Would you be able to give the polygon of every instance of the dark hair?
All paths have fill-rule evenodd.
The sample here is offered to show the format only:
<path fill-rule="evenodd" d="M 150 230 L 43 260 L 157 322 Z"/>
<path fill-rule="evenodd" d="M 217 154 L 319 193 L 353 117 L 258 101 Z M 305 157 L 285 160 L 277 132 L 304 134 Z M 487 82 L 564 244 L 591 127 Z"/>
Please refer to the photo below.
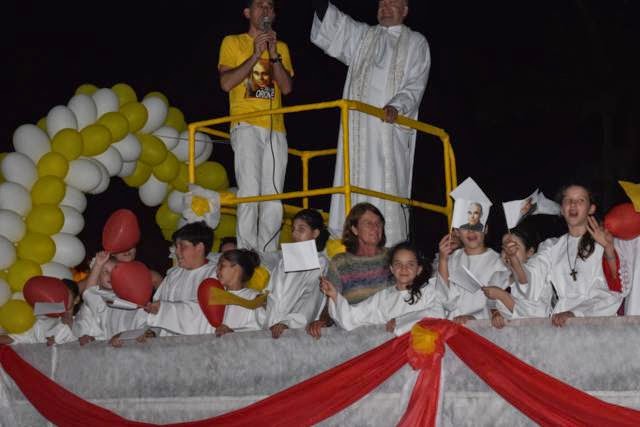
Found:
<path fill-rule="evenodd" d="M 324 250 L 327 241 L 329 237 L 329 233 L 325 225 L 323 217 L 317 210 L 311 209 L 303 209 L 296 213 L 292 221 L 299 220 L 303 221 L 313 230 L 319 230 L 319 234 L 315 241 L 318 252 Z"/>
<path fill-rule="evenodd" d="M 342 243 L 345 245 L 347 252 L 354 254 L 358 248 L 358 240 L 356 235 L 352 232 L 351 228 L 357 226 L 360 218 L 367 212 L 371 212 L 379 217 L 382 223 L 382 237 L 377 246 L 381 248 L 385 246 L 386 242 L 386 235 L 384 230 L 385 224 L 385 219 L 384 217 L 377 207 L 370 203 L 365 202 L 359 203 L 353 206 L 345 220 L 342 237 Z"/>
<path fill-rule="evenodd" d="M 510 233 L 520 238 L 524 245 L 526 251 L 532 248 L 534 252 L 537 252 L 538 247 L 541 241 L 540 234 L 535 230 L 531 228 L 526 226 L 524 221 L 511 230 Z"/>
<path fill-rule="evenodd" d="M 390 249 L 387 255 L 387 264 L 390 268 L 393 264 L 393 260 L 397 252 L 401 250 L 406 250 L 412 252 L 415 256 L 419 267 L 422 267 L 422 271 L 414 278 L 413 282 L 409 287 L 410 294 L 406 302 L 411 305 L 417 302 L 422 296 L 421 290 L 424 286 L 428 277 L 431 275 L 431 268 L 430 264 L 426 263 L 424 257 L 421 253 L 414 245 L 407 241 L 396 244 Z"/>
<path fill-rule="evenodd" d="M 222 247 L 227 244 L 233 244 L 237 246 L 237 238 L 234 236 L 226 236 L 226 237 L 221 238 L 219 246 L 218 251 L 221 252 Z"/>
<path fill-rule="evenodd" d="M 72 295 L 72 301 L 75 302 L 75 300 L 80 296 L 78 284 L 74 281 L 70 279 L 64 278 L 63 277 L 62 281 L 65 285 Z M 80 308 L 80 304 L 76 304 L 73 308 L 73 314 L 76 315 Z"/>
<path fill-rule="evenodd" d="M 245 8 L 250 8 L 253 4 L 256 1 L 254 0 L 245 0 L 244 2 Z M 276 0 L 273 0 L 273 6 L 275 10 L 276 4 Z"/>
<path fill-rule="evenodd" d="M 595 249 L 595 241 L 589 232 L 585 232 L 580 239 L 578 246 L 578 256 L 584 261 L 592 255 Z M 595 201 L 595 195 L 588 186 L 582 184 L 572 183 L 573 184 L 563 185 L 556 196 L 556 201 L 562 206 L 566 190 L 572 187 L 578 187 L 584 189 L 588 197 L 590 205 L 597 205 Z"/>
<path fill-rule="evenodd" d="M 256 267 L 260 265 L 260 257 L 255 251 L 247 249 L 234 249 L 222 253 L 219 259 L 223 259 L 235 265 L 239 265 L 241 268 L 243 273 L 242 278 L 242 283 L 249 281 L 253 275 Z"/>
<path fill-rule="evenodd" d="M 172 236 L 172 240 L 175 244 L 177 240 L 184 240 L 196 245 L 201 242 L 204 246 L 205 252 L 204 251 L 205 257 L 211 250 L 215 232 L 203 221 L 198 221 L 200 222 L 189 223 L 174 232 Z"/>

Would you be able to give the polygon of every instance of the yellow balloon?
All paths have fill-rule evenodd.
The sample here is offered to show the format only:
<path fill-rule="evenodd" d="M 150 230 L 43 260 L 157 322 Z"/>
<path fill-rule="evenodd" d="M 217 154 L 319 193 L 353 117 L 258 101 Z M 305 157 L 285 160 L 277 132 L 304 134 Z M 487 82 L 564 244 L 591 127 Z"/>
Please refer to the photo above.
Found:
<path fill-rule="evenodd" d="M 76 95 L 80 94 L 84 94 L 90 96 L 98 90 L 98 87 L 92 84 L 90 84 L 86 83 L 81 85 L 76 89 L 75 94 Z"/>
<path fill-rule="evenodd" d="M 331 258 L 336 255 L 340 253 L 346 252 L 346 247 L 343 245 L 341 240 L 337 239 L 329 239 L 326 244 L 326 251 L 329 258 Z"/>
<path fill-rule="evenodd" d="M 41 265 L 50 261 L 54 256 L 56 249 L 55 243 L 48 235 L 34 232 L 27 232 L 25 236 L 18 244 L 17 249 L 17 254 L 19 258 L 33 261 Z"/>
<path fill-rule="evenodd" d="M 0 279 L 2 279 L 6 281 L 8 284 L 8 270 L 0 270 Z"/>
<path fill-rule="evenodd" d="M 8 333 L 17 334 L 27 331 L 32 327 L 36 320 L 31 306 L 27 302 L 20 300 L 10 300 L 0 308 L 0 324 Z"/>
<path fill-rule="evenodd" d="M 42 130 L 46 132 L 47 132 L 46 117 L 42 117 L 41 120 L 40 118 L 36 124 L 37 128 L 38 127 Z"/>
<path fill-rule="evenodd" d="M 77 159 L 82 154 L 84 149 L 83 138 L 79 131 L 72 129 L 63 129 L 56 134 L 51 142 L 52 150 L 64 156 L 69 161 Z"/>
<path fill-rule="evenodd" d="M 148 117 L 148 112 L 146 108 L 143 104 L 134 101 L 125 104 L 120 107 L 120 113 L 125 116 L 129 123 L 129 131 L 134 133 L 142 129 L 147 121 Z"/>
<path fill-rule="evenodd" d="M 221 237 L 232 236 L 236 236 L 236 216 L 227 214 L 222 214 L 218 226 L 215 230 L 215 234 Z"/>
<path fill-rule="evenodd" d="M 172 240 L 172 236 L 176 229 L 167 229 L 161 228 L 161 231 L 164 239 L 167 241 L 171 242 Z"/>
<path fill-rule="evenodd" d="M 253 289 L 259 292 L 265 289 L 269 281 L 270 274 L 266 268 L 262 266 L 258 266 L 255 270 L 251 278 L 247 284 L 247 288 Z"/>
<path fill-rule="evenodd" d="M 289 243 L 293 242 L 292 233 L 291 227 L 286 225 L 284 226 L 283 226 L 280 232 L 279 241 L 279 243 Z"/>
<path fill-rule="evenodd" d="M 151 166 L 156 166 L 163 162 L 166 158 L 168 152 L 163 142 L 158 138 L 150 134 L 137 134 L 138 138 L 141 144 L 142 148 L 139 160 Z"/>
<path fill-rule="evenodd" d="M 102 124 L 98 123 L 96 124 L 88 125 L 80 131 L 83 141 L 83 149 L 82 154 L 87 157 L 94 156 L 101 154 L 108 148 L 112 141 L 112 134 L 109 128 Z M 101 117 L 103 117 L 112 113 L 107 113 Z"/>
<path fill-rule="evenodd" d="M 158 180 L 165 182 L 170 182 L 174 180 L 178 175 L 180 171 L 180 163 L 176 156 L 172 153 L 168 152 L 165 160 L 161 163 L 153 168 L 153 173 Z"/>
<path fill-rule="evenodd" d="M 22 259 L 18 259 L 9 268 L 7 276 L 7 281 L 11 288 L 12 292 L 21 292 L 26 282 L 31 278 L 37 276 L 42 275 L 42 270 L 40 265 L 34 261 Z"/>
<path fill-rule="evenodd" d="M 69 161 L 60 153 L 53 151 L 43 155 L 38 162 L 37 167 L 38 176 L 41 177 L 49 175 L 55 176 L 64 179 L 69 169 Z"/>
<path fill-rule="evenodd" d="M 33 186 L 31 190 L 32 204 L 35 205 L 45 204 L 58 205 L 63 200 L 66 193 L 66 186 L 64 182 L 61 178 L 52 175 L 48 175 L 39 178 Z"/>
<path fill-rule="evenodd" d="M 151 97 L 156 97 L 160 98 L 163 101 L 165 105 L 169 106 L 169 101 L 167 97 L 162 93 L 158 91 L 154 91 L 149 93 L 143 98 L 145 99 Z"/>
<path fill-rule="evenodd" d="M 179 163 L 179 172 L 177 176 L 171 183 L 172 187 L 181 192 L 187 192 L 189 183 L 188 170 L 188 166 L 184 163 Z"/>
<path fill-rule="evenodd" d="M 136 167 L 133 173 L 127 177 L 122 178 L 128 186 L 132 187 L 138 187 L 145 183 L 149 178 L 152 171 L 151 167 L 141 162 L 137 162 Z"/>
<path fill-rule="evenodd" d="M 127 118 L 122 113 L 118 112 L 109 112 L 102 115 L 99 119 L 97 123 L 102 125 L 109 129 L 111 136 L 111 140 L 115 142 L 123 139 L 129 132 L 129 122 Z"/>
<path fill-rule="evenodd" d="M 178 222 L 180 218 L 180 214 L 175 213 L 168 208 L 167 202 L 164 202 L 157 211 L 155 217 L 157 223 L 161 229 L 176 230 Z"/>
<path fill-rule="evenodd" d="M 56 205 L 34 205 L 26 220 L 27 230 L 30 231 L 45 234 L 50 236 L 59 232 L 62 228 L 64 224 L 64 215 L 62 210 Z"/>
<path fill-rule="evenodd" d="M 118 83 L 111 88 L 117 96 L 119 101 L 119 105 L 122 106 L 130 102 L 137 102 L 137 95 L 132 87 L 125 83 Z"/>
<path fill-rule="evenodd" d="M 169 107 L 167 117 L 164 125 L 170 126 L 181 132 L 187 129 L 187 124 L 184 115 L 178 108 L 174 107 Z"/>
<path fill-rule="evenodd" d="M 219 162 L 208 161 L 203 163 L 196 168 L 196 184 L 208 189 L 216 191 L 225 190 L 229 188 L 229 183 L 226 170 L 224 168 Z"/>

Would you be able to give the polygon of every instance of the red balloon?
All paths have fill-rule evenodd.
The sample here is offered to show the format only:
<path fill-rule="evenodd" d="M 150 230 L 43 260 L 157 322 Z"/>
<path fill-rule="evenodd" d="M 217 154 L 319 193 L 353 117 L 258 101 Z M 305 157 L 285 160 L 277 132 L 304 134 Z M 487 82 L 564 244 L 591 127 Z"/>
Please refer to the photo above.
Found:
<path fill-rule="evenodd" d="M 210 294 L 210 289 L 215 288 L 224 289 L 224 287 L 220 282 L 220 281 L 214 278 L 207 278 L 199 285 L 198 292 L 198 298 L 199 304 L 208 321 L 212 326 L 217 328 L 223 323 L 225 310 L 226 305 L 215 305 L 209 304 Z"/>
<path fill-rule="evenodd" d="M 102 238 L 102 244 L 104 249 L 112 253 L 116 253 L 126 251 L 136 246 L 140 239 L 140 230 L 137 218 L 133 212 L 127 209 L 119 209 L 112 214 L 107 221 L 103 229 Z"/>
<path fill-rule="evenodd" d="M 136 304 L 143 306 L 149 302 L 153 292 L 152 276 L 150 270 L 142 263 L 138 261 L 122 262 L 115 265 L 111 274 L 111 281 L 112 289 L 118 297 Z"/>
<path fill-rule="evenodd" d="M 632 203 L 624 203 L 613 207 L 606 215 L 604 221 L 605 228 L 611 232 L 613 236 L 625 240 L 632 239 L 640 235 L 640 213 L 636 212 Z"/>
<path fill-rule="evenodd" d="M 63 303 L 66 310 L 70 310 L 69 290 L 62 280 L 53 277 L 43 276 L 34 276 L 25 283 L 23 290 L 23 294 L 26 300 L 32 307 L 37 303 Z M 57 314 L 50 314 L 49 317 L 61 317 L 62 313 Z"/>

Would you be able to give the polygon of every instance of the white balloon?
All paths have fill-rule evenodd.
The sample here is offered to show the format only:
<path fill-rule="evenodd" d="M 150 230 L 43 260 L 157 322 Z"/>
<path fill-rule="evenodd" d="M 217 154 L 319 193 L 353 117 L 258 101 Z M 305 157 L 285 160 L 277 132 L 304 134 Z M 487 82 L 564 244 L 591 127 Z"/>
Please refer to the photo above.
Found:
<path fill-rule="evenodd" d="M 213 143 L 211 142 L 209 143 L 204 144 L 204 149 L 202 153 L 199 156 L 195 158 L 195 165 L 198 166 L 203 163 L 207 161 L 210 157 L 213 150 Z"/>
<path fill-rule="evenodd" d="M 16 250 L 14 244 L 6 238 L 0 235 L 0 271 L 8 268 L 15 262 L 16 258 Z"/>
<path fill-rule="evenodd" d="M 81 241 L 75 236 L 65 233 L 58 233 L 51 236 L 56 246 L 56 253 L 51 261 L 57 263 L 61 264 L 67 267 L 72 268 L 80 264 L 83 260 L 85 256 L 85 248 Z"/>
<path fill-rule="evenodd" d="M 91 160 L 97 167 L 99 171 L 100 177 L 100 181 L 98 185 L 93 189 L 88 192 L 91 194 L 99 194 L 107 190 L 109 186 L 110 182 L 110 176 L 108 171 L 106 167 L 99 162 L 95 160 L 91 159 Z"/>
<path fill-rule="evenodd" d="M 188 161 L 188 148 L 189 144 L 188 137 L 189 139 L 188 131 L 183 131 L 179 136 L 179 141 L 177 145 L 171 150 L 176 156 L 180 161 Z M 196 158 L 202 154 L 205 148 L 205 144 L 211 143 L 211 139 L 207 134 L 196 132 L 195 137 L 195 156 Z"/>
<path fill-rule="evenodd" d="M 81 213 L 85 210 L 87 206 L 87 202 L 86 197 L 81 191 L 72 186 L 68 185 L 67 184 L 65 196 L 59 205 L 69 206 Z"/>
<path fill-rule="evenodd" d="M 14 182 L 22 185 L 25 189 L 30 190 L 38 177 L 36 167 L 32 160 L 26 155 L 16 152 L 12 152 L 4 156 L 0 165 L 0 171 L 6 181 Z"/>
<path fill-rule="evenodd" d="M 11 299 L 14 300 L 20 300 L 25 301 L 25 299 L 22 291 L 18 291 L 18 292 L 13 293 Z"/>
<path fill-rule="evenodd" d="M 85 225 L 85 221 L 83 215 L 77 210 L 73 207 L 69 206 L 60 205 L 60 209 L 62 210 L 64 217 L 64 223 L 61 232 L 75 235 L 81 232 Z"/>
<path fill-rule="evenodd" d="M 30 212 L 32 205 L 30 193 L 21 185 L 13 182 L 5 182 L 0 185 L 0 209 L 5 209 L 13 211 L 22 217 L 25 217 Z"/>
<path fill-rule="evenodd" d="M 85 94 L 78 94 L 69 99 L 68 106 L 76 116 L 78 129 L 82 129 L 87 126 L 94 123 L 97 118 L 97 107 L 92 97 Z"/>
<path fill-rule="evenodd" d="M 73 274 L 69 268 L 64 265 L 54 262 L 50 262 L 45 264 L 41 265 L 42 275 L 50 277 L 54 277 L 60 279 L 68 279 L 73 280 Z"/>
<path fill-rule="evenodd" d="M 118 142 L 112 144 L 111 146 L 118 150 L 124 162 L 133 162 L 137 161 L 140 156 L 142 148 L 141 144 L 138 139 L 134 134 L 130 133 Z"/>
<path fill-rule="evenodd" d="M 16 151 L 26 155 L 35 163 L 37 163 L 43 155 L 51 151 L 51 146 L 48 135 L 41 129 L 35 125 L 31 124 L 26 124 L 18 127 L 13 134 L 13 145 Z"/>
<path fill-rule="evenodd" d="M 151 133 L 161 127 L 166 120 L 168 112 L 168 107 L 163 100 L 155 96 L 151 96 L 144 99 L 141 103 L 146 107 L 148 114 L 148 119 L 144 126 L 140 131 L 142 133 Z"/>
<path fill-rule="evenodd" d="M 119 101 L 117 96 L 113 90 L 107 88 L 103 88 L 98 90 L 92 94 L 92 98 L 96 106 L 97 110 L 97 118 L 99 118 L 104 114 L 108 112 L 113 112 L 118 111 L 119 107 Z"/>
<path fill-rule="evenodd" d="M 101 154 L 93 157 L 93 159 L 101 163 L 107 170 L 110 176 L 115 176 L 119 174 L 122 168 L 123 161 L 122 157 L 117 149 L 111 146 Z"/>
<path fill-rule="evenodd" d="M 9 284 L 4 280 L 0 278 L 0 307 L 12 298 L 11 297 L 12 293 Z"/>
<path fill-rule="evenodd" d="M 20 215 L 12 211 L 4 209 L 0 209 L 0 236 L 4 236 L 10 241 L 15 243 L 21 241 L 26 232 L 26 226 Z"/>
<path fill-rule="evenodd" d="M 53 138 L 60 130 L 69 128 L 74 129 L 78 128 L 77 118 L 76 117 L 72 110 L 65 106 L 61 105 L 52 108 L 49 112 L 46 119 L 47 132 L 50 138 Z"/>
<path fill-rule="evenodd" d="M 168 126 L 163 126 L 153 132 L 153 135 L 159 138 L 163 142 L 167 149 L 167 150 L 171 150 L 178 144 L 179 140 L 179 132 L 175 128 Z"/>
<path fill-rule="evenodd" d="M 101 182 L 102 177 L 97 165 L 91 159 L 76 159 L 69 162 L 69 170 L 64 181 L 68 184 L 83 192 L 89 192 L 98 186 Z"/>
<path fill-rule="evenodd" d="M 121 170 L 118 176 L 124 178 L 129 176 L 135 171 L 136 167 L 136 161 L 131 161 L 133 162 L 123 162 L 123 165 Z"/>
<path fill-rule="evenodd" d="M 182 214 L 185 206 L 184 201 L 184 195 L 186 194 L 177 190 L 173 190 L 169 195 L 168 200 L 168 206 L 171 211 L 175 213 Z"/>
<path fill-rule="evenodd" d="M 164 182 L 160 181 L 152 175 L 144 184 L 139 187 L 139 195 L 141 200 L 144 204 L 148 206 L 153 207 L 160 205 L 163 201 L 167 193 L 168 189 L 168 184 Z"/>

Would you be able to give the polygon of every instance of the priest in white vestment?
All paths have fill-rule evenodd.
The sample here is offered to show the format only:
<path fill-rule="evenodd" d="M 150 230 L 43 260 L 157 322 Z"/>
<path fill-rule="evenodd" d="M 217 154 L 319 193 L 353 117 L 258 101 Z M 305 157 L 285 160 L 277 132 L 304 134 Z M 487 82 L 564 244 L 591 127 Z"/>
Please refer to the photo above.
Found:
<path fill-rule="evenodd" d="M 408 13 L 407 0 L 383 0 L 378 3 L 378 25 L 372 26 L 354 20 L 325 0 L 314 0 L 316 12 L 311 33 L 311 41 L 331 56 L 349 66 L 342 98 L 364 102 L 385 110 L 385 120 L 353 111 L 349 113 L 350 155 L 351 184 L 357 186 L 402 197 L 410 198 L 412 173 L 416 134 L 413 130 L 394 124 L 398 114 L 416 119 L 428 78 L 430 63 L 429 46 L 425 37 L 402 24 Z M 407 239 L 409 218 L 408 208 L 394 202 L 353 194 L 352 205 L 367 201 L 379 208 L 386 220 L 387 245 L 391 246 Z M 331 203 L 329 229 L 333 235 L 341 235 L 345 216 L 344 195 L 333 195 Z M 343 185 L 342 129 L 339 136 L 334 182 L 334 187 Z"/>

